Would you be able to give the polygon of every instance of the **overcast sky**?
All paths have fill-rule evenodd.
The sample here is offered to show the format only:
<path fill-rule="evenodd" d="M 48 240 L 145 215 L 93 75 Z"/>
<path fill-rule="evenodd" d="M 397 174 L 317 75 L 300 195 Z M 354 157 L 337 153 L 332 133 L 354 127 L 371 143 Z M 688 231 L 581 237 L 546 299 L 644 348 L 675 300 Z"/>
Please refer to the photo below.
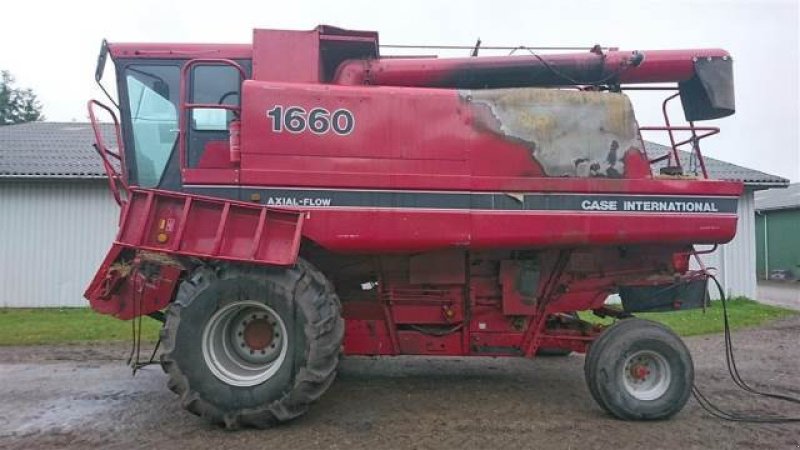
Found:
<path fill-rule="evenodd" d="M 798 57 L 800 45 L 798 0 L 754 0 L 550 1 L 468 1 L 447 2 L 402 0 L 398 1 L 203 1 L 140 0 L 136 1 L 26 1 L 4 2 L 4 18 L 0 33 L 0 67 L 15 74 L 19 86 L 33 88 L 43 104 L 48 121 L 86 121 L 85 102 L 90 97 L 103 98 L 92 77 L 101 38 L 113 41 L 164 42 L 250 42 L 252 28 L 310 29 L 319 24 L 379 31 L 381 43 L 446 44 L 472 44 L 479 36 L 485 45 L 553 45 L 584 46 L 596 43 L 631 50 L 720 47 L 730 51 L 734 58 L 737 112 L 735 116 L 709 123 L 722 127 L 722 133 L 703 142 L 705 154 L 800 182 L 800 103 Z M 661 125 L 659 102 L 651 93 L 645 98 L 633 98 L 640 124 Z M 645 138 L 664 143 L 664 136 L 646 134 Z"/>

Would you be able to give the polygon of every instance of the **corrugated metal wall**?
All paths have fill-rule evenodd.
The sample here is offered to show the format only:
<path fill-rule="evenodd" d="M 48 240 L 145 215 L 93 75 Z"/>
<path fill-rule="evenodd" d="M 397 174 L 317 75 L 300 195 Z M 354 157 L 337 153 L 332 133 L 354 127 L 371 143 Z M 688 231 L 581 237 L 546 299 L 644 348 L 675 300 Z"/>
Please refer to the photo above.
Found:
<path fill-rule="evenodd" d="M 0 185 L 0 287 L 0 307 L 89 306 L 81 294 L 111 245 L 117 228 L 118 208 L 108 192 L 105 180 L 53 180 L 31 181 L 1 180 Z"/>
<path fill-rule="evenodd" d="M 729 244 L 721 245 L 713 254 L 702 256 L 705 265 L 718 268 L 718 278 L 725 290 L 728 297 L 739 296 L 744 296 L 755 299 L 757 288 L 756 276 L 755 215 L 753 191 L 747 189 L 739 200 L 738 209 L 739 219 L 737 225 L 737 235 Z M 718 298 L 716 287 L 710 287 L 712 298 Z"/>

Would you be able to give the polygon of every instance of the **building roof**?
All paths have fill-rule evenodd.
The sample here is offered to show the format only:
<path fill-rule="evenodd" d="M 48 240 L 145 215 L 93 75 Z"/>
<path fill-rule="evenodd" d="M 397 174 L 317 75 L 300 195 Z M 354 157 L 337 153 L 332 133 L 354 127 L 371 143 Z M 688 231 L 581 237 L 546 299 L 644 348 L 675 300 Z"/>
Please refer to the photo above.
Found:
<path fill-rule="evenodd" d="M 93 147 L 94 138 L 91 126 L 87 123 L 53 122 L 31 122 L 23 124 L 0 126 L 0 178 L 45 178 L 100 179 L 106 176 L 100 159 Z M 113 126 L 109 124 L 102 124 L 104 136 L 113 136 Z"/>
<path fill-rule="evenodd" d="M 769 174 L 756 170 L 740 166 L 720 160 L 704 155 L 703 159 L 710 178 L 715 179 L 734 181 L 741 181 L 747 186 L 754 189 L 767 189 L 777 187 L 785 187 L 789 185 L 789 180 L 781 177 Z M 646 146 L 647 152 L 650 158 L 654 158 L 672 151 L 670 147 L 648 141 L 646 141 Z M 696 161 L 692 161 L 691 155 L 688 151 L 679 150 L 682 167 L 686 170 L 696 168 L 697 172 L 701 174 L 701 170 Z M 659 169 L 667 165 L 667 160 L 654 164 L 654 171 Z"/>
<path fill-rule="evenodd" d="M 57 179 L 61 178 L 98 179 L 106 176 L 99 157 L 92 146 L 94 139 L 91 127 L 88 123 L 64 122 L 33 122 L 24 124 L 0 126 L 0 178 L 40 178 Z M 704 159 L 711 178 L 740 181 L 753 188 L 785 187 L 789 183 L 786 179 L 705 156 Z M 664 154 L 669 151 L 669 147 L 646 141 L 647 153 L 652 157 Z M 113 145 L 113 127 L 109 124 L 101 124 L 103 134 Z M 689 153 L 681 151 L 681 159 L 684 167 L 691 167 Z M 666 166 L 666 161 L 659 164 Z"/>
<path fill-rule="evenodd" d="M 788 209 L 800 209 L 800 183 L 795 183 L 790 185 L 785 189 L 772 189 L 755 193 L 755 209 L 758 211 L 781 210 Z"/>

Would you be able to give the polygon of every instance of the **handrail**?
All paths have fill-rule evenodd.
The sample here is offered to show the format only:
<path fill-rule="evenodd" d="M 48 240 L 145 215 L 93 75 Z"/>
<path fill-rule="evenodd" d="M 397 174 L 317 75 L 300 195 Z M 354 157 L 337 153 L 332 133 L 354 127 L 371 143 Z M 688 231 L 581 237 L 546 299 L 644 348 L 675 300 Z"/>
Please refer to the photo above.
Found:
<path fill-rule="evenodd" d="M 639 128 L 640 131 L 666 131 L 671 135 L 676 131 L 687 131 L 693 133 L 690 138 L 680 141 L 674 143 L 672 147 L 672 154 L 670 159 L 675 158 L 678 162 L 678 167 L 683 168 L 680 164 L 679 154 L 677 153 L 678 147 L 689 143 L 693 144 L 691 153 L 696 153 L 699 161 L 704 178 L 708 178 L 707 170 L 700 149 L 699 142 L 701 139 L 720 133 L 719 127 L 700 127 L 691 125 L 689 126 L 644 126 Z M 662 161 L 669 153 L 666 155 L 649 161 L 651 164 L 657 162 Z M 697 134 L 698 131 L 705 132 L 701 134 Z"/>
<path fill-rule="evenodd" d="M 127 194 L 130 188 L 124 178 L 127 173 L 124 156 L 124 144 L 121 138 L 120 124 L 116 115 L 111 108 L 96 100 L 92 99 L 87 102 L 87 107 L 89 116 L 95 139 L 94 147 L 101 158 L 108 180 L 110 190 L 114 198 L 118 205 L 122 206 L 124 202 L 120 194 L 120 186 Z M 99 107 L 107 112 L 113 120 L 118 149 L 116 153 L 110 150 L 106 145 L 95 112 L 95 107 Z M 115 158 L 119 163 L 119 172 L 109 160 L 109 156 Z"/>
<path fill-rule="evenodd" d="M 188 131 L 187 123 L 188 119 L 187 114 L 189 110 L 197 108 L 212 109 L 220 109 L 229 110 L 237 113 L 241 111 L 241 106 L 218 104 L 192 103 L 188 102 L 189 95 L 188 90 L 188 74 L 190 69 L 198 64 L 214 64 L 231 66 L 238 70 L 240 78 L 240 85 L 247 77 L 245 70 L 234 60 L 222 58 L 198 58 L 187 61 L 182 67 L 180 82 L 180 99 L 178 135 L 179 154 L 179 158 L 181 170 L 185 169 L 187 165 L 186 148 L 186 142 Z"/>
<path fill-rule="evenodd" d="M 702 136 L 698 137 L 696 133 L 696 127 L 694 127 L 694 122 L 690 121 L 689 123 L 692 128 L 692 136 L 690 139 L 693 144 L 692 151 L 697 153 L 697 157 L 701 167 L 703 173 L 705 178 L 708 178 L 708 176 L 703 156 L 700 149 L 699 142 L 701 138 L 713 135 L 719 133 L 719 129 L 717 127 L 716 131 L 706 134 Z"/>
<path fill-rule="evenodd" d="M 673 153 L 675 160 L 676 165 L 682 170 L 682 165 L 680 161 L 679 155 L 677 152 L 677 148 L 672 130 L 667 108 L 668 102 L 680 95 L 678 91 L 676 93 L 668 97 L 663 101 L 662 106 L 662 113 L 664 117 L 665 124 L 668 129 L 669 138 L 672 145 Z"/>
<path fill-rule="evenodd" d="M 664 118 L 665 126 L 647 126 L 639 127 L 639 134 L 641 139 L 641 131 L 667 131 L 671 145 L 671 152 L 654 159 L 648 160 L 651 164 L 662 161 L 665 159 L 674 160 L 678 168 L 683 171 L 682 165 L 678 151 L 678 147 L 691 143 L 692 147 L 690 152 L 692 156 L 696 155 L 704 178 L 708 178 L 708 172 L 700 149 L 699 140 L 720 133 L 719 127 L 701 127 L 695 126 L 694 122 L 690 121 L 688 126 L 673 126 L 669 118 L 667 107 L 669 102 L 680 95 L 680 93 L 676 93 L 667 97 L 662 104 L 662 111 Z M 685 140 L 676 141 L 675 134 L 676 131 L 685 132 L 690 132 L 691 136 Z M 698 132 L 704 132 L 699 135 Z"/>

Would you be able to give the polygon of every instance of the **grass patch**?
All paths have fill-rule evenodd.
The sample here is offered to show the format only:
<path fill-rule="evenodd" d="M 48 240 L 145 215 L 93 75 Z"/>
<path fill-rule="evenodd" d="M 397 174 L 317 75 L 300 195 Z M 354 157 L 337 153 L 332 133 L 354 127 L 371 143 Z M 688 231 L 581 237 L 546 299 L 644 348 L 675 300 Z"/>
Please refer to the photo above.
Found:
<path fill-rule="evenodd" d="M 61 344 L 67 343 L 97 341 L 129 341 L 131 337 L 131 321 L 123 321 L 110 316 L 101 315 L 88 308 L 0 308 L 0 346 L 20 345 Z M 157 340 L 161 323 L 145 316 L 142 320 L 142 342 L 153 342 Z"/>
<path fill-rule="evenodd" d="M 122 321 L 112 317 L 98 314 L 87 308 L 36 308 L 26 309 L 9 308 L 0 310 L 0 346 L 58 344 L 97 341 L 128 341 L 131 337 L 131 321 Z M 682 336 L 687 336 L 723 332 L 722 305 L 718 302 L 713 302 L 704 315 L 702 309 L 661 313 L 643 313 L 636 316 L 665 324 Z M 771 320 L 796 315 L 796 311 L 762 304 L 743 298 L 729 299 L 728 306 L 729 317 L 732 329 L 738 329 L 756 326 Z M 146 317 L 141 320 L 143 325 L 142 338 L 143 342 L 156 342 L 161 323 Z M 610 324 L 614 319 L 602 319 L 587 312 L 581 312 L 580 317 L 594 323 Z"/>
<path fill-rule="evenodd" d="M 656 313 L 637 313 L 637 317 L 662 323 L 668 326 L 681 336 L 690 336 L 723 332 L 724 328 L 722 303 L 714 300 L 704 314 L 702 309 Z M 796 311 L 764 304 L 745 298 L 734 298 L 727 301 L 729 322 L 732 330 L 756 326 L 771 320 L 788 317 L 797 314 Z M 614 320 L 609 318 L 602 319 L 589 312 L 581 312 L 580 317 L 585 320 L 595 323 L 610 324 Z"/>

